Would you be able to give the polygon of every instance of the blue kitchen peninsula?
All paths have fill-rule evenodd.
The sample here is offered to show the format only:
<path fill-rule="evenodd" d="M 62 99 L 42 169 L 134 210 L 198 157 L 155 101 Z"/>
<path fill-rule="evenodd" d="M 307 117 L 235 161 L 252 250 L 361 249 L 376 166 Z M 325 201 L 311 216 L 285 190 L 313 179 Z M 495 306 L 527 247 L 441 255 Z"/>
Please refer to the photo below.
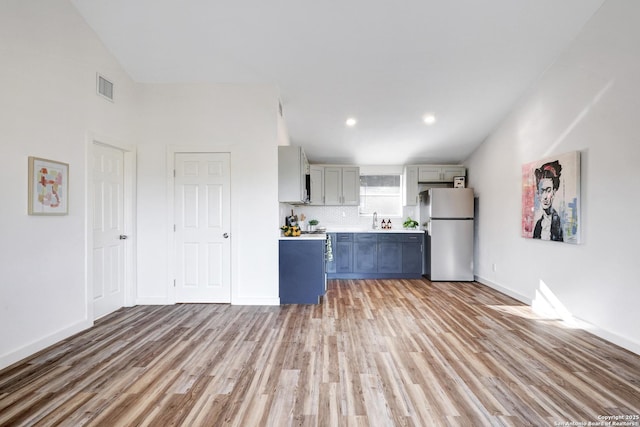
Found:
<path fill-rule="evenodd" d="M 299 237 L 281 237 L 279 241 L 279 291 L 281 304 L 318 304 L 320 297 L 324 295 L 326 290 L 326 273 L 325 266 L 326 234 L 303 235 Z"/>

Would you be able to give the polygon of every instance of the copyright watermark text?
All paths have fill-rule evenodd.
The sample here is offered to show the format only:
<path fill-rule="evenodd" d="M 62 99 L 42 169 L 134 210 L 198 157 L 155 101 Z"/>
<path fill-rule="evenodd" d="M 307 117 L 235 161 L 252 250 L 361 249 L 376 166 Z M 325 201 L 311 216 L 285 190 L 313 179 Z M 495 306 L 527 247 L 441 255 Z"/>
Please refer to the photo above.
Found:
<path fill-rule="evenodd" d="M 595 420 L 589 421 L 558 421 L 554 422 L 554 426 L 578 427 L 613 426 L 623 426 L 640 427 L 640 414 L 632 414 L 628 415 L 598 415 Z"/>

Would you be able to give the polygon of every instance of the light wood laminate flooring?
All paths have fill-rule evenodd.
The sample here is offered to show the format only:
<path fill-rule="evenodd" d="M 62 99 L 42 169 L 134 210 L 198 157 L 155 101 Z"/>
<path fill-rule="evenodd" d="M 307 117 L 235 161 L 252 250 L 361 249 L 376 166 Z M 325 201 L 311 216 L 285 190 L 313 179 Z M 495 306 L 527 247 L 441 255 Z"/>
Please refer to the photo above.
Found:
<path fill-rule="evenodd" d="M 431 282 L 424 280 L 333 280 L 321 305 L 243 306 L 186 304 L 124 308 L 98 321 L 95 326 L 0 372 L 0 426 L 72 426 L 89 425 L 112 426 L 289 426 L 526 426 L 585 425 L 601 421 L 608 415 L 640 426 L 640 357 L 578 329 L 567 328 L 561 321 L 538 318 L 529 307 L 477 283 Z"/>

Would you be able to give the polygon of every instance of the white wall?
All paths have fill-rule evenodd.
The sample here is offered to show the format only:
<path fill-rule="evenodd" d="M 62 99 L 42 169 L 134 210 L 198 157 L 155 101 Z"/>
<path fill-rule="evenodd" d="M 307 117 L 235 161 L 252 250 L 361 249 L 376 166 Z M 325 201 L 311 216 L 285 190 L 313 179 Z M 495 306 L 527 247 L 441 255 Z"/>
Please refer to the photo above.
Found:
<path fill-rule="evenodd" d="M 133 83 L 66 0 L 3 0 L 0 4 L 0 83 L 2 87 L 0 98 L 0 177 L 2 184 L 0 214 L 0 368 L 90 325 L 87 304 L 85 256 L 86 232 L 86 150 L 88 133 L 105 136 L 113 142 L 133 143 L 132 113 L 136 105 L 136 95 Z M 27 159 L 29 155 L 67 162 L 70 170 L 69 215 L 56 217 L 27 216 Z M 96 72 L 104 74 L 115 83 L 116 102 L 112 103 L 96 95 Z"/>
<path fill-rule="evenodd" d="M 174 160 L 167 155 L 168 146 L 171 150 L 219 151 L 231 153 L 231 212 L 232 304 L 279 304 L 277 238 L 279 234 L 278 175 L 277 146 L 278 142 L 277 109 L 277 89 L 272 85 L 144 85 L 142 96 L 143 108 L 140 113 L 141 133 L 138 155 L 138 304 L 164 304 L 173 302 L 172 289 L 169 284 L 169 238 L 167 176 L 168 167 Z"/>
<path fill-rule="evenodd" d="M 640 54 L 640 27 L 636 24 L 640 11 L 640 3 L 632 0 L 616 0 L 606 2 L 567 51 L 550 68 L 505 121 L 467 161 L 470 185 L 475 188 L 479 206 L 477 228 L 476 273 L 480 280 L 530 303 L 541 301 L 535 296 L 545 284 L 570 316 L 587 322 L 593 332 L 640 354 L 640 330 L 637 316 L 640 297 L 640 265 L 637 254 L 640 231 L 638 226 L 640 175 L 637 170 L 640 163 Z M 521 165 L 545 157 L 578 149 L 582 154 L 582 245 L 574 245 L 520 238 L 521 197 Z"/>
<path fill-rule="evenodd" d="M 167 153 L 169 146 L 178 149 L 224 150 L 231 153 L 232 227 L 232 303 L 237 304 L 278 304 L 278 263 L 277 142 L 279 133 L 277 121 L 277 90 L 274 86 L 192 85 L 140 85 L 130 79 L 67 0 L 3 0 L 0 4 L 0 81 L 2 85 L 0 100 L 0 158 L 3 162 L 0 216 L 0 369 L 91 325 L 91 281 L 88 277 L 87 252 L 87 149 L 91 136 L 97 136 L 102 142 L 137 147 L 137 221 L 138 236 L 137 303 L 172 303 L 167 275 L 168 247 Z M 43 157 L 70 163 L 69 215 L 57 217 L 27 216 L 27 156 Z M 111 103 L 95 94 L 97 71 L 115 83 L 115 102 Z"/>

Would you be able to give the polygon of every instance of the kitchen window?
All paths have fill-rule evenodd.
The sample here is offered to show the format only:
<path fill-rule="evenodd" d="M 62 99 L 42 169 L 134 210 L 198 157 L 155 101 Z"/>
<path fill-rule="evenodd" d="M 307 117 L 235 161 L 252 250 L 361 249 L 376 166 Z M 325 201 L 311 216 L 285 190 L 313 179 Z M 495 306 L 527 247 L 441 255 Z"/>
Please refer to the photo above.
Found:
<path fill-rule="evenodd" d="M 368 174 L 366 175 L 360 175 L 360 199 L 359 214 L 363 216 L 369 216 L 376 212 L 379 217 L 402 217 L 402 209 L 401 174 Z"/>

